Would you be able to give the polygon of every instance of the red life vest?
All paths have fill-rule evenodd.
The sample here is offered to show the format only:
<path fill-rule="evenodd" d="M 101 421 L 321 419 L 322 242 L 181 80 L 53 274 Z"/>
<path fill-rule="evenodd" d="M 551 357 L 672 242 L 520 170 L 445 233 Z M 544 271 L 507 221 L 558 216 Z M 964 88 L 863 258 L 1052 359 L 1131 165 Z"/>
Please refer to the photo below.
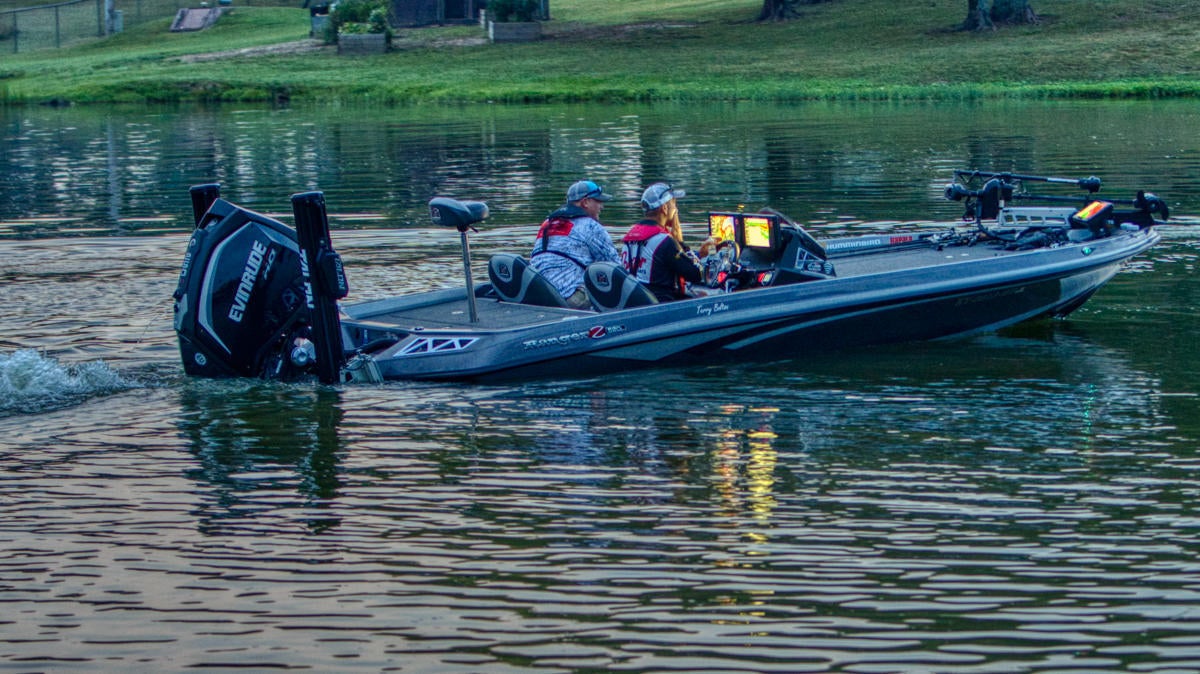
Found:
<path fill-rule="evenodd" d="M 573 229 L 574 223 L 571 219 L 559 216 L 554 216 L 544 221 L 539 228 L 537 239 L 540 243 L 539 249 L 534 252 L 534 256 L 545 253 L 553 254 L 565 258 L 578 265 L 581 269 L 585 269 L 586 265 L 567 253 L 555 250 L 549 250 L 548 247 L 551 236 L 568 236 Z"/>

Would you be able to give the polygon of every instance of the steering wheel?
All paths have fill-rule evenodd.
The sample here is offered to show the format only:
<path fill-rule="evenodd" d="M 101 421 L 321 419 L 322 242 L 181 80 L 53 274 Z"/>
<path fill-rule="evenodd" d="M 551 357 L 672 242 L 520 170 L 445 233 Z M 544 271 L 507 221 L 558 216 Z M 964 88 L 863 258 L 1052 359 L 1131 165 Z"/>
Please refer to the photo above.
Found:
<path fill-rule="evenodd" d="M 732 240 L 726 240 L 716 245 L 715 250 L 704 259 L 706 285 L 711 288 L 717 288 L 735 267 L 740 254 L 740 250 L 736 242 Z"/>

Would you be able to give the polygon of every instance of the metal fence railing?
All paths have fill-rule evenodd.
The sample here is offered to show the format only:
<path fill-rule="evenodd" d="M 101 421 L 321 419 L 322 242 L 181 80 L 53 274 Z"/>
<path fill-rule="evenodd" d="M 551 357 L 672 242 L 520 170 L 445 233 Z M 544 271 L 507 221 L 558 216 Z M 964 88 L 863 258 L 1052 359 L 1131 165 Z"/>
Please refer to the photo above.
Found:
<path fill-rule="evenodd" d="M 8 10 L 0 13 L 0 50 L 13 53 L 48 47 L 60 47 L 65 44 L 87 38 L 101 37 L 107 34 L 104 12 L 104 0 L 71 0 L 73 1 L 24 9 Z"/>
<path fill-rule="evenodd" d="M 70 0 L 60 3 L 38 6 L 0 9 L 0 53 L 18 53 L 41 49 L 62 47 L 85 40 L 100 38 L 120 32 L 125 28 L 149 21 L 174 17 L 180 8 L 200 6 L 200 0 Z M 237 4 L 261 6 L 299 6 L 299 0 L 242 0 Z M 12 4 L 0 1 L 0 7 Z"/>

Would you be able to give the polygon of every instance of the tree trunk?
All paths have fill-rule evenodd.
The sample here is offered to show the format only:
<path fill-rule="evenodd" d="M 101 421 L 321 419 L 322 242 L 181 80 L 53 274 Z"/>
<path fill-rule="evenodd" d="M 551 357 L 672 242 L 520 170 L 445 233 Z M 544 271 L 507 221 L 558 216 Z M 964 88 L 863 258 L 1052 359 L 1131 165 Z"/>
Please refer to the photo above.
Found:
<path fill-rule="evenodd" d="M 761 22 L 764 21 L 782 21 L 800 16 L 798 7 L 802 5 L 808 5 L 817 4 L 828 0 L 763 0 L 763 5 L 757 20 Z"/>
<path fill-rule="evenodd" d="M 786 0 L 763 0 L 763 5 L 757 20 L 760 21 L 775 21 L 784 20 L 787 16 L 789 2 Z"/>
<path fill-rule="evenodd" d="M 998 25 L 1009 25 L 1039 23 L 1039 19 L 1027 0 L 967 0 L 968 8 L 967 16 L 961 26 L 961 30 L 976 31 L 993 29 Z"/>
<path fill-rule="evenodd" d="M 1038 22 L 1038 18 L 1027 0 L 992 0 L 991 19 L 995 24 L 1029 24 Z"/>
<path fill-rule="evenodd" d="M 993 29 L 994 25 L 991 21 L 987 6 L 987 0 L 968 0 L 968 13 L 961 27 L 962 30 L 969 31 L 979 31 L 987 29 Z"/>

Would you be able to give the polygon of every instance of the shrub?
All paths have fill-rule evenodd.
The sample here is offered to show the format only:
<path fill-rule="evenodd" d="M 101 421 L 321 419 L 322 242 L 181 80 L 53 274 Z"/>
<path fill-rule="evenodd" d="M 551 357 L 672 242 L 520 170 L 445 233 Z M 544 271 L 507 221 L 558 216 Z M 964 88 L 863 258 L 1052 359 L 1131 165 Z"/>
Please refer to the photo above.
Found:
<path fill-rule="evenodd" d="M 487 6 L 488 15 L 496 22 L 528 22 L 536 19 L 539 11 L 539 0 L 489 0 Z"/>
<path fill-rule="evenodd" d="M 388 6 L 386 0 L 342 0 L 333 6 L 330 17 L 330 23 L 334 32 L 355 33 L 384 33 L 390 37 L 392 32 L 388 19 Z"/>

